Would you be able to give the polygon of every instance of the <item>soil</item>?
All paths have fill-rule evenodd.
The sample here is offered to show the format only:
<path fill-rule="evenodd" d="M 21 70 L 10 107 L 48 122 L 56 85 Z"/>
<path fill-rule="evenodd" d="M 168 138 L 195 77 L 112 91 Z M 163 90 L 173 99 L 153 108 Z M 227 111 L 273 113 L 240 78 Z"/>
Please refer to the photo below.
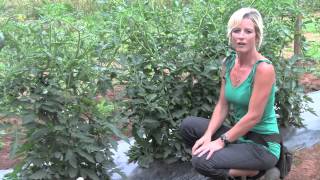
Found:
<path fill-rule="evenodd" d="M 285 179 L 288 180 L 320 180 L 320 144 L 316 145 L 311 148 L 301 150 L 294 152 L 294 161 L 292 169 L 289 174 Z"/>
<path fill-rule="evenodd" d="M 309 92 L 316 91 L 320 90 L 320 77 L 318 77 L 310 73 L 306 73 L 300 77 L 299 81 L 302 86 L 303 84 L 304 90 L 305 92 Z"/>
<path fill-rule="evenodd" d="M 12 140 L 12 138 L 8 136 L 7 136 L 3 138 L 2 139 L 3 143 L 4 141 L 4 145 L 0 152 L 0 169 L 8 169 L 13 167 L 18 161 L 18 159 L 11 159 L 9 158 L 10 150 L 10 144 Z"/>

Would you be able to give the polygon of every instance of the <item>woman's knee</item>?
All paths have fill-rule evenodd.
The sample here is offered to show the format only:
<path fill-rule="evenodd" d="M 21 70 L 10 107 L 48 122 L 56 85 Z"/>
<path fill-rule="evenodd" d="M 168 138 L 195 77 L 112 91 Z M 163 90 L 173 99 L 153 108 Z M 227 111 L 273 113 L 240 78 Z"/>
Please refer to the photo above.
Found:
<path fill-rule="evenodd" d="M 205 158 L 206 154 L 201 157 L 195 156 L 193 156 L 191 161 L 192 163 L 192 165 L 197 171 L 204 172 L 204 173 L 207 172 L 214 170 L 215 168 L 214 164 L 213 164 L 207 160 Z"/>
<path fill-rule="evenodd" d="M 199 170 L 197 169 L 204 170 L 209 169 L 208 165 L 208 161 L 204 158 L 203 157 L 193 156 L 191 162 L 192 162 L 192 166 L 196 169 Z"/>
<path fill-rule="evenodd" d="M 207 156 L 203 155 L 202 157 L 193 156 L 192 159 L 192 165 L 196 171 L 197 171 L 201 174 L 205 176 L 212 177 L 227 177 L 228 175 L 228 170 L 226 169 L 219 169 L 215 166 L 214 162 L 209 161 L 211 160 L 206 160 L 205 157 Z"/>

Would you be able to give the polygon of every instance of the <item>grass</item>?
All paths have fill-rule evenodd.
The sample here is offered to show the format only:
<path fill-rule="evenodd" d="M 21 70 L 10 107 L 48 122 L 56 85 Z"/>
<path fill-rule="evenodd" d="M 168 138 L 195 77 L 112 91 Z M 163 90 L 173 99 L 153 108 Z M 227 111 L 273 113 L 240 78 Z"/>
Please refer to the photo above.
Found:
<path fill-rule="evenodd" d="M 310 22 L 312 23 L 307 23 L 304 28 L 305 33 L 306 32 L 315 33 L 319 33 L 319 29 L 320 29 L 318 24 L 315 23 L 317 22 Z"/>
<path fill-rule="evenodd" d="M 318 13 L 314 13 L 311 17 L 307 17 L 305 20 L 305 25 L 304 23 L 303 31 L 307 41 L 306 46 L 305 55 L 309 60 L 314 62 L 314 66 L 309 68 L 307 71 L 317 76 L 318 77 L 320 77 L 320 24 L 319 26 L 320 19 Z"/>
<path fill-rule="evenodd" d="M 319 11 L 318 13 L 314 13 L 311 17 L 307 17 L 305 21 L 306 22 L 304 28 L 302 30 L 312 36 L 309 37 L 309 40 L 307 36 L 307 40 L 309 41 L 306 55 L 317 61 L 320 61 L 320 16 Z"/>
<path fill-rule="evenodd" d="M 306 55 L 312 59 L 316 61 L 320 61 L 320 42 L 318 41 L 314 41 L 309 43 L 309 47 L 307 49 Z"/>

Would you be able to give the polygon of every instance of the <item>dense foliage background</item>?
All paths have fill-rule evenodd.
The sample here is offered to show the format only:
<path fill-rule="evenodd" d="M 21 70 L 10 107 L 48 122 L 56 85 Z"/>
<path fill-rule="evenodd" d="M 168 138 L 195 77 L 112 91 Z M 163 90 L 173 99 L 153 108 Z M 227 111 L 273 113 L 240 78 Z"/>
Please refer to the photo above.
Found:
<path fill-rule="evenodd" d="M 3 117 L 21 117 L 21 124 L 16 124 L 7 131 L 13 134 L 12 154 L 22 157 L 22 161 L 10 178 L 24 177 L 28 179 L 70 179 L 82 176 L 91 179 L 107 179 L 114 173 L 120 173 L 113 163 L 112 149 L 116 149 L 116 139 L 127 139 L 119 129 L 128 125 L 132 128 L 132 134 L 136 142 L 129 153 L 130 161 L 136 161 L 145 168 L 156 159 L 163 160 L 169 163 L 179 160 L 189 160 L 188 152 L 181 140 L 178 130 L 182 119 L 187 116 L 192 115 L 209 118 L 218 97 L 220 86 L 220 69 L 222 59 L 230 53 L 226 32 L 227 21 L 233 12 L 241 7 L 251 6 L 260 10 L 265 22 L 265 38 L 260 52 L 270 59 L 276 67 L 278 88 L 276 106 L 280 125 L 302 126 L 301 111 L 310 110 L 304 103 L 310 99 L 303 94 L 297 80 L 301 69 L 297 68 L 296 62 L 306 60 L 303 56 L 284 57 L 284 50 L 293 39 L 295 32 L 294 25 L 297 15 L 303 14 L 311 25 L 318 20 L 312 17 L 310 7 L 318 7 L 316 1 L 304 6 L 292 0 L 223 1 L 219 0 L 199 1 L 116 1 L 82 1 L 21 1 L 20 3 L 1 1 L 0 8 L 5 12 L 0 20 L 5 44 L 0 53 L 0 111 Z M 305 57 L 313 57 L 304 48 Z M 233 122 L 231 113 L 227 122 Z M 108 91 L 109 98 L 104 97 Z"/>

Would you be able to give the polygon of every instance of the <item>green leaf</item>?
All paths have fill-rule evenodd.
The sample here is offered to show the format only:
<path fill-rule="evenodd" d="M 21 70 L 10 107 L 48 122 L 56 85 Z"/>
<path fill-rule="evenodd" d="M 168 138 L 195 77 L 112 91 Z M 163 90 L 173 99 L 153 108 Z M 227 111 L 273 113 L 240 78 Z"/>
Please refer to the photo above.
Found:
<path fill-rule="evenodd" d="M 203 104 L 201 107 L 202 110 L 206 111 L 210 111 L 214 108 L 208 104 Z"/>
<path fill-rule="evenodd" d="M 146 96 L 146 100 L 150 102 L 151 102 L 157 98 L 157 94 L 150 94 Z"/>
<path fill-rule="evenodd" d="M 148 168 L 149 166 L 153 161 L 153 156 L 152 158 L 151 154 L 150 154 L 143 156 L 139 157 L 139 159 L 138 164 L 142 167 Z"/>
<path fill-rule="evenodd" d="M 43 105 L 42 104 L 41 108 L 46 111 L 53 113 L 57 112 L 57 110 L 49 106 Z"/>
<path fill-rule="evenodd" d="M 86 146 L 84 146 L 84 150 L 85 148 L 89 153 L 94 152 L 96 152 L 102 150 L 103 148 L 99 146 L 95 145 L 92 145 L 95 143 L 91 144 Z"/>
<path fill-rule="evenodd" d="M 92 156 L 86 152 L 83 151 L 79 149 L 78 151 L 77 149 L 77 153 L 81 156 L 85 158 L 90 162 L 92 163 L 96 163 Z"/>
<path fill-rule="evenodd" d="M 105 159 L 105 157 L 103 153 L 101 152 L 97 152 L 95 155 L 96 162 L 100 163 L 104 161 Z"/>
<path fill-rule="evenodd" d="M 11 141 L 10 150 L 10 155 L 9 155 L 11 159 L 13 159 L 18 151 L 18 149 L 20 146 L 19 141 L 21 137 L 20 137 L 19 133 L 19 129 L 17 128 L 15 128 L 12 135 L 13 139 L 12 143 Z"/>
<path fill-rule="evenodd" d="M 110 123 L 106 121 L 104 124 L 105 128 L 109 129 L 112 132 L 118 137 L 119 137 L 127 142 L 129 142 L 128 138 L 122 134 L 122 133 L 117 127 Z"/>
<path fill-rule="evenodd" d="M 147 118 L 143 120 L 143 123 L 146 128 L 155 129 L 159 127 L 160 126 L 160 122 L 154 119 L 148 118 Z"/>
<path fill-rule="evenodd" d="M 162 116 L 166 116 L 167 114 L 166 110 L 162 107 L 158 106 L 154 108 L 157 109 Z"/>
<path fill-rule="evenodd" d="M 46 179 L 46 178 L 48 174 L 44 169 L 42 169 L 32 174 L 29 178 L 32 179 Z"/>
<path fill-rule="evenodd" d="M 24 125 L 27 124 L 34 122 L 36 118 L 35 114 L 32 113 L 22 116 L 23 123 Z"/>
<path fill-rule="evenodd" d="M 78 167 L 77 162 L 77 160 L 75 154 L 72 150 L 68 149 L 66 155 L 66 159 L 70 164 L 73 168 L 77 168 Z"/>
<path fill-rule="evenodd" d="M 161 145 L 162 144 L 162 140 L 163 134 L 161 131 L 158 131 L 152 134 L 152 135 L 156 141 L 157 143 L 157 144 Z"/>
<path fill-rule="evenodd" d="M 54 155 L 55 158 L 60 159 L 62 157 L 62 153 L 60 152 L 55 152 Z"/>
<path fill-rule="evenodd" d="M 95 143 L 95 139 L 86 135 L 85 133 L 81 132 L 75 132 L 77 133 L 73 133 L 72 136 L 75 137 L 79 138 L 80 140 L 80 141 L 88 143 Z"/>
<path fill-rule="evenodd" d="M 54 127 L 54 130 L 57 131 L 62 131 L 66 129 L 65 126 L 62 126 L 58 125 Z"/>
<path fill-rule="evenodd" d="M 137 134 L 139 138 L 143 138 L 144 137 L 146 132 L 145 132 L 144 128 L 136 128 L 138 129 L 134 131 L 136 132 L 133 132 Z"/>
<path fill-rule="evenodd" d="M 186 110 L 184 109 L 180 110 L 178 110 L 172 113 L 172 115 L 174 118 L 181 119 L 184 115 L 186 112 Z"/>
<path fill-rule="evenodd" d="M 76 168 L 70 167 L 68 170 L 69 175 L 71 178 L 75 178 L 76 177 L 78 173 L 78 169 Z"/>
<path fill-rule="evenodd" d="M 35 140 L 40 140 L 38 139 L 42 138 L 48 134 L 49 132 L 48 128 L 44 127 L 43 128 L 37 129 L 32 133 L 31 138 Z"/>
<path fill-rule="evenodd" d="M 94 180 L 101 180 L 99 178 L 93 170 L 89 169 L 87 169 L 81 168 L 80 171 L 81 176 L 85 177 L 89 176 L 88 177 Z"/>
<path fill-rule="evenodd" d="M 93 170 L 89 169 L 88 171 L 87 169 L 87 173 L 89 177 L 93 180 L 100 180 L 100 179 L 97 175 Z"/>

